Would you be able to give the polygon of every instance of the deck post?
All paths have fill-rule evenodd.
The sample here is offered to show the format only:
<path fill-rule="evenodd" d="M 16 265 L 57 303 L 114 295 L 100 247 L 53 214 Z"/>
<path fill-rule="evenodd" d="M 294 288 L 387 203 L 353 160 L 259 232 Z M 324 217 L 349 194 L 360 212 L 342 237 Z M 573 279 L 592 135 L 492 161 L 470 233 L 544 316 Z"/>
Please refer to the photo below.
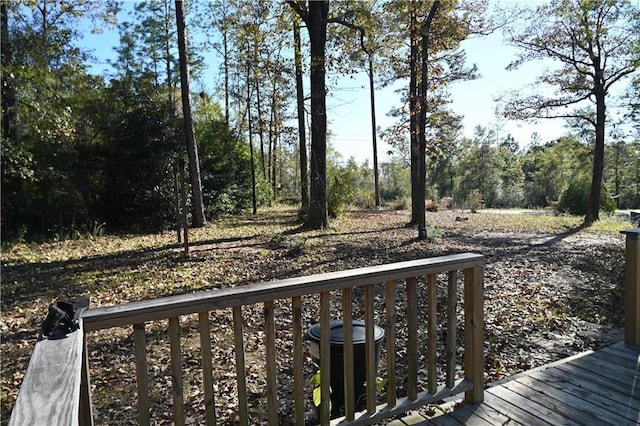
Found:
<path fill-rule="evenodd" d="M 625 316 L 624 320 L 625 328 L 625 344 L 637 346 L 640 345 L 640 227 L 638 228 L 622 231 L 626 236 L 625 263 L 625 271 L 624 275 L 625 289 Z"/>
<path fill-rule="evenodd" d="M 93 426 L 93 415 L 91 397 L 91 391 L 89 369 L 89 362 L 87 344 L 87 335 L 83 333 L 83 343 L 81 367 L 81 383 L 80 396 L 79 419 L 79 424 L 85 426 Z"/>
<path fill-rule="evenodd" d="M 484 312 L 483 271 L 483 267 L 475 267 L 464 270 L 464 280 L 465 334 L 465 351 L 464 355 L 465 377 L 473 383 L 473 388 L 465 393 L 465 401 L 469 403 L 481 403 L 484 399 L 484 341 L 483 337 L 484 331 Z"/>

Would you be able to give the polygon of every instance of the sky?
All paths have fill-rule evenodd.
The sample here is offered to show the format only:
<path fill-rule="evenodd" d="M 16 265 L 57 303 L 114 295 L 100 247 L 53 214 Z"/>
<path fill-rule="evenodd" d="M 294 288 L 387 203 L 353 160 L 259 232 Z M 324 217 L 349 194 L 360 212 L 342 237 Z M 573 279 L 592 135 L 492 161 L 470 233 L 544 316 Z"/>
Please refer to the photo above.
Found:
<path fill-rule="evenodd" d="M 532 83 L 547 65 L 539 63 L 526 64 L 520 69 L 513 71 L 506 71 L 507 65 L 516 58 L 517 50 L 504 44 L 501 32 L 497 32 L 489 36 L 467 40 L 462 43 L 462 47 L 466 52 L 468 65 L 477 64 L 480 79 L 455 83 L 450 87 L 451 101 L 450 109 L 463 117 L 464 136 L 471 137 L 475 128 L 479 125 L 497 130 L 497 136 L 501 140 L 510 133 L 522 148 L 529 143 L 534 132 L 538 134 L 544 142 L 556 139 L 566 133 L 564 120 L 547 120 L 536 123 L 507 120 L 495 113 L 496 104 L 494 100 L 510 90 L 522 89 L 528 84 Z M 356 81 L 360 84 L 360 89 L 347 91 L 334 95 L 340 100 L 328 112 L 329 127 L 334 135 L 332 142 L 345 158 L 352 156 L 359 162 L 366 160 L 372 161 L 368 81 L 365 73 L 361 73 Z M 376 121 L 379 128 L 385 128 L 394 121 L 385 115 L 393 106 L 398 104 L 398 95 L 391 89 L 376 91 Z M 385 157 L 388 147 L 383 141 L 378 151 L 380 156 Z M 352 80 L 349 87 L 358 87 Z"/>
<path fill-rule="evenodd" d="M 495 115 L 495 98 L 506 91 L 521 88 L 534 81 L 544 67 L 540 64 L 528 64 L 516 71 L 506 71 L 505 67 L 516 57 L 517 51 L 503 42 L 502 35 L 499 31 L 491 35 L 467 40 L 462 43 L 462 48 L 466 51 L 468 65 L 476 64 L 481 77 L 477 80 L 454 83 L 450 89 L 452 101 L 451 108 L 455 113 L 463 116 L 464 136 L 472 136 L 474 128 L 479 125 L 493 128 L 498 131 L 498 136 L 501 140 L 510 133 L 523 148 L 529 143 L 534 132 L 538 133 L 544 142 L 556 139 L 566 133 L 563 120 L 547 120 L 537 123 L 510 121 Z M 330 134 L 329 143 L 346 160 L 352 156 L 359 164 L 367 160 L 372 165 L 372 157 L 370 102 L 367 75 L 363 71 L 353 78 L 346 76 L 335 91 L 329 92 L 327 100 L 327 117 Z M 105 69 L 106 60 L 114 58 L 113 48 L 120 43 L 116 28 L 98 35 L 91 35 L 87 26 L 81 45 L 92 50 L 99 62 L 94 68 L 94 73 Z M 396 85 L 390 88 L 376 90 L 376 119 L 378 128 L 383 129 L 392 124 L 393 119 L 387 116 L 388 111 L 399 104 L 399 95 L 395 93 L 395 88 L 403 86 Z M 384 161 L 390 148 L 378 136 L 378 149 L 379 161 Z M 194 81 L 192 88 L 199 87 Z M 213 60 L 205 56 L 205 60 Z"/>

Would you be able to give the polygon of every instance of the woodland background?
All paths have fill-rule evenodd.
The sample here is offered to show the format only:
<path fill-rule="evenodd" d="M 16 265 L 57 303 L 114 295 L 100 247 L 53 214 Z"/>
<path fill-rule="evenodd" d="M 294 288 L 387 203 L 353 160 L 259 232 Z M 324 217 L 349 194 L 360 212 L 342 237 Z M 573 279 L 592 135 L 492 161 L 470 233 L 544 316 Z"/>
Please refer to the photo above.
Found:
<path fill-rule="evenodd" d="M 185 156 L 185 127 L 181 99 L 174 5 L 172 1 L 141 1 L 128 6 L 128 14 L 117 13 L 123 5 L 117 2 L 57 1 L 2 1 L 2 233 L 4 242 L 38 238 L 69 238 L 84 232 L 154 231 L 174 226 L 174 165 Z M 304 206 L 307 186 L 308 145 L 301 145 L 297 117 L 292 11 L 287 4 L 267 2 L 194 2 L 185 3 L 191 80 L 210 81 L 211 92 L 192 93 L 191 100 L 206 218 L 214 219 L 283 201 Z M 448 86 L 454 81 L 475 78 L 474 66 L 467 64 L 458 43 L 467 36 L 497 29 L 503 22 L 498 14 L 490 14 L 487 2 L 445 3 L 433 25 L 443 44 L 434 46 L 430 64 L 428 131 L 425 196 L 440 205 L 475 208 L 548 207 L 583 215 L 592 178 L 595 132 L 585 120 L 567 118 L 567 134 L 554 140 L 542 140 L 534 133 L 529 142 L 496 132 L 497 125 L 477 126 L 472 138 L 462 136 L 459 116 L 447 108 Z M 406 2 L 336 3 L 331 4 L 331 16 L 339 16 L 366 29 L 367 37 L 359 39 L 358 32 L 345 25 L 329 25 L 326 66 L 337 76 L 368 68 L 370 58 L 377 72 L 370 71 L 376 88 L 407 79 L 407 25 L 397 25 L 407 15 Z M 412 183 L 413 160 L 410 154 L 408 97 L 400 93 L 403 103 L 397 110 L 386 112 L 397 117 L 397 125 L 375 132 L 393 147 L 388 158 L 379 165 L 359 164 L 332 151 L 328 134 L 326 190 L 329 214 L 336 217 L 348 205 L 366 209 L 383 205 L 401 209 L 416 201 Z M 608 103 L 625 112 L 617 121 L 609 120 L 604 160 L 602 209 L 640 207 L 640 142 L 638 138 L 638 76 L 634 73 L 620 83 L 626 89 Z M 98 76 L 90 72 L 95 63 L 92 53 L 77 46 L 88 21 L 95 30 L 117 27 L 121 38 L 116 57 Z M 216 75 L 203 74 L 203 56 L 218 55 L 221 67 Z M 303 76 L 308 70 L 308 43 L 303 30 L 301 46 Z M 327 91 L 335 90 L 335 80 L 328 79 Z"/>

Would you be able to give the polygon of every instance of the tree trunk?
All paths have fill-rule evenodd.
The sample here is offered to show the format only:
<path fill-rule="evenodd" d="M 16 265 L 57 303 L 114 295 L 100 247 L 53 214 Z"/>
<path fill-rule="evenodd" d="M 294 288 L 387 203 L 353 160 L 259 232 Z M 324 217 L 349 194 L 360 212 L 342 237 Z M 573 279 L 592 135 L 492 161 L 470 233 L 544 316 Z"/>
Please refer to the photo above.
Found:
<path fill-rule="evenodd" d="M 254 67 L 254 72 L 256 95 L 258 126 L 258 135 L 260 143 L 260 151 L 261 159 L 260 157 L 261 170 L 263 178 L 267 180 L 267 171 L 265 162 L 266 160 L 264 145 L 264 122 L 261 101 L 261 96 L 260 85 L 258 76 L 258 72 L 256 71 L 256 67 Z M 257 40 L 254 46 L 254 60 L 257 64 L 258 58 L 258 51 Z"/>
<path fill-rule="evenodd" d="M 273 195 L 273 199 L 277 201 L 277 191 L 276 158 L 277 145 L 278 131 L 279 131 L 276 111 L 277 105 L 277 98 L 276 94 L 277 88 L 275 77 L 273 80 L 271 106 L 271 116 L 269 128 L 269 149 L 268 156 L 269 178 L 271 184 Z"/>
<path fill-rule="evenodd" d="M 595 146 L 594 151 L 592 177 L 592 181 L 587 212 L 585 219 L 585 224 L 590 225 L 599 219 L 600 199 L 603 175 L 604 163 L 605 133 L 605 125 L 606 109 L 605 98 L 606 94 L 603 84 L 597 84 L 594 92 L 596 100 Z"/>
<path fill-rule="evenodd" d="M 5 138 L 13 142 L 17 142 L 18 136 L 16 127 L 15 110 L 16 101 L 14 88 L 12 84 L 8 84 L 5 79 L 6 73 L 2 71 L 1 94 L 2 122 L 2 138 Z M 1 43 L 2 48 L 0 52 L 1 58 L 1 64 L 4 71 L 11 60 L 12 48 L 9 37 L 8 26 L 8 13 L 6 1 L 1 1 L 0 3 L 1 23 L 0 21 Z"/>
<path fill-rule="evenodd" d="M 296 1 L 287 1 L 290 5 L 305 22 L 309 33 L 311 56 L 310 85 L 311 91 L 311 151 L 310 166 L 311 182 L 310 205 L 305 224 L 309 229 L 324 229 L 328 224 L 326 163 L 326 109 L 325 74 L 325 49 L 329 2 L 325 1 L 307 1 L 308 10 Z"/>
<path fill-rule="evenodd" d="M 380 208 L 379 172 L 378 169 L 377 142 L 376 117 L 375 110 L 375 96 L 374 85 L 373 60 L 371 52 L 368 56 L 370 93 L 371 115 L 372 136 L 374 176 L 374 184 L 375 206 Z"/>
<path fill-rule="evenodd" d="M 186 29 L 185 25 L 183 4 L 182 0 L 175 0 L 180 66 L 181 90 L 185 132 L 186 144 L 189 161 L 189 166 L 191 182 L 192 200 L 194 212 L 193 223 L 194 227 L 201 227 L 206 225 L 206 219 L 204 209 L 197 147 L 195 139 L 193 119 L 191 109 L 190 101 L 189 78 L 189 70 L 187 52 Z"/>
<path fill-rule="evenodd" d="M 306 131 L 304 103 L 304 96 L 302 72 L 302 57 L 300 35 L 298 20 L 294 18 L 294 39 L 295 61 L 296 86 L 297 102 L 299 145 L 300 180 L 301 184 L 301 208 L 306 211 L 309 209 L 309 192 L 306 139 Z"/>
<path fill-rule="evenodd" d="M 418 111 L 419 111 L 417 123 L 418 129 L 419 160 L 418 167 L 419 172 L 418 183 L 418 192 L 421 202 L 416 206 L 418 210 L 418 239 L 422 240 L 427 238 L 425 211 L 426 189 L 426 125 L 428 77 L 427 73 L 428 57 L 428 36 L 423 33 L 421 37 L 420 62 L 421 76 L 418 89 L 419 105 Z"/>
<path fill-rule="evenodd" d="M 165 61 L 167 77 L 167 84 L 169 101 L 172 106 L 175 104 L 173 85 L 173 77 L 171 63 L 171 50 L 170 23 L 169 19 L 170 15 L 169 5 L 168 1 L 165 1 L 165 35 L 165 42 L 164 46 L 165 52 Z"/>
<path fill-rule="evenodd" d="M 251 115 L 251 99 L 250 70 L 250 66 L 247 60 L 246 81 L 247 92 L 246 99 L 246 103 L 248 126 L 249 137 L 250 153 L 251 173 L 252 181 L 252 212 L 254 215 L 257 214 L 257 202 L 256 187 L 255 164 L 255 158 L 253 144 L 252 122 Z"/>
<path fill-rule="evenodd" d="M 620 197 L 621 187 L 621 170 L 620 164 L 622 160 L 623 152 L 622 154 L 623 145 L 620 141 L 614 144 L 614 152 L 615 156 L 614 161 L 614 189 L 616 197 L 615 198 L 616 208 L 619 208 Z"/>
<path fill-rule="evenodd" d="M 311 94 L 311 153 L 310 164 L 311 180 L 310 209 L 306 218 L 306 225 L 312 229 L 322 229 L 327 227 L 328 222 L 326 161 L 326 109 L 325 74 L 325 50 L 329 1 L 309 1 L 309 18 L 308 27 L 310 40 L 311 58 L 310 82 Z"/>
<path fill-rule="evenodd" d="M 230 96 L 229 91 L 229 63 L 228 40 L 226 27 L 223 33 L 223 41 L 224 63 L 224 69 L 225 77 L 224 75 L 225 98 L 225 121 L 227 129 L 229 128 L 230 124 L 229 100 Z"/>
<path fill-rule="evenodd" d="M 187 258 L 189 255 L 189 240 L 188 235 L 187 212 L 187 205 L 186 186 L 184 168 L 184 159 L 180 157 L 179 162 L 179 172 L 181 200 L 181 218 L 183 233 L 183 238 L 184 254 Z"/>
<path fill-rule="evenodd" d="M 424 200 L 420 201 L 419 184 L 419 156 L 418 123 L 417 121 L 418 111 L 417 81 L 418 65 L 417 57 L 418 53 L 418 26 L 415 8 L 412 7 L 410 22 L 410 72 L 409 95 L 410 123 L 410 160 L 411 182 L 411 218 L 410 225 L 417 225 L 419 222 L 419 203 L 424 204 Z"/>
<path fill-rule="evenodd" d="M 420 56 L 420 66 L 421 74 L 418 91 L 419 103 L 418 107 L 419 115 L 417 120 L 419 153 L 418 175 L 418 193 L 420 201 L 416 206 L 418 213 L 418 239 L 422 240 L 428 238 L 426 227 L 425 209 L 426 189 L 426 140 L 428 77 L 428 58 L 429 38 L 428 34 L 432 20 L 439 5 L 439 1 L 435 0 L 431 8 L 428 16 L 422 25 L 420 32 L 421 41 Z"/>

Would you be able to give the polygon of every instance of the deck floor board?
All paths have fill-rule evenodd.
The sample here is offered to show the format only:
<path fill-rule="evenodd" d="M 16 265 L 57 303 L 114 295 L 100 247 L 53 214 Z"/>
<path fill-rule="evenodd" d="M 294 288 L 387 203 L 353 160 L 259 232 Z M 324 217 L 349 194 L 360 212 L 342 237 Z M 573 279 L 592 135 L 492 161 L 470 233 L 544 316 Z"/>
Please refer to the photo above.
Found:
<path fill-rule="evenodd" d="M 397 425 L 469 425 L 473 426 L 502 425 L 598 425 L 640 425 L 640 348 L 619 343 L 595 352 L 591 352 L 516 375 L 485 390 L 485 400 L 480 404 L 454 403 L 440 416 L 430 418 L 422 417 L 417 413 L 398 421 Z"/>

